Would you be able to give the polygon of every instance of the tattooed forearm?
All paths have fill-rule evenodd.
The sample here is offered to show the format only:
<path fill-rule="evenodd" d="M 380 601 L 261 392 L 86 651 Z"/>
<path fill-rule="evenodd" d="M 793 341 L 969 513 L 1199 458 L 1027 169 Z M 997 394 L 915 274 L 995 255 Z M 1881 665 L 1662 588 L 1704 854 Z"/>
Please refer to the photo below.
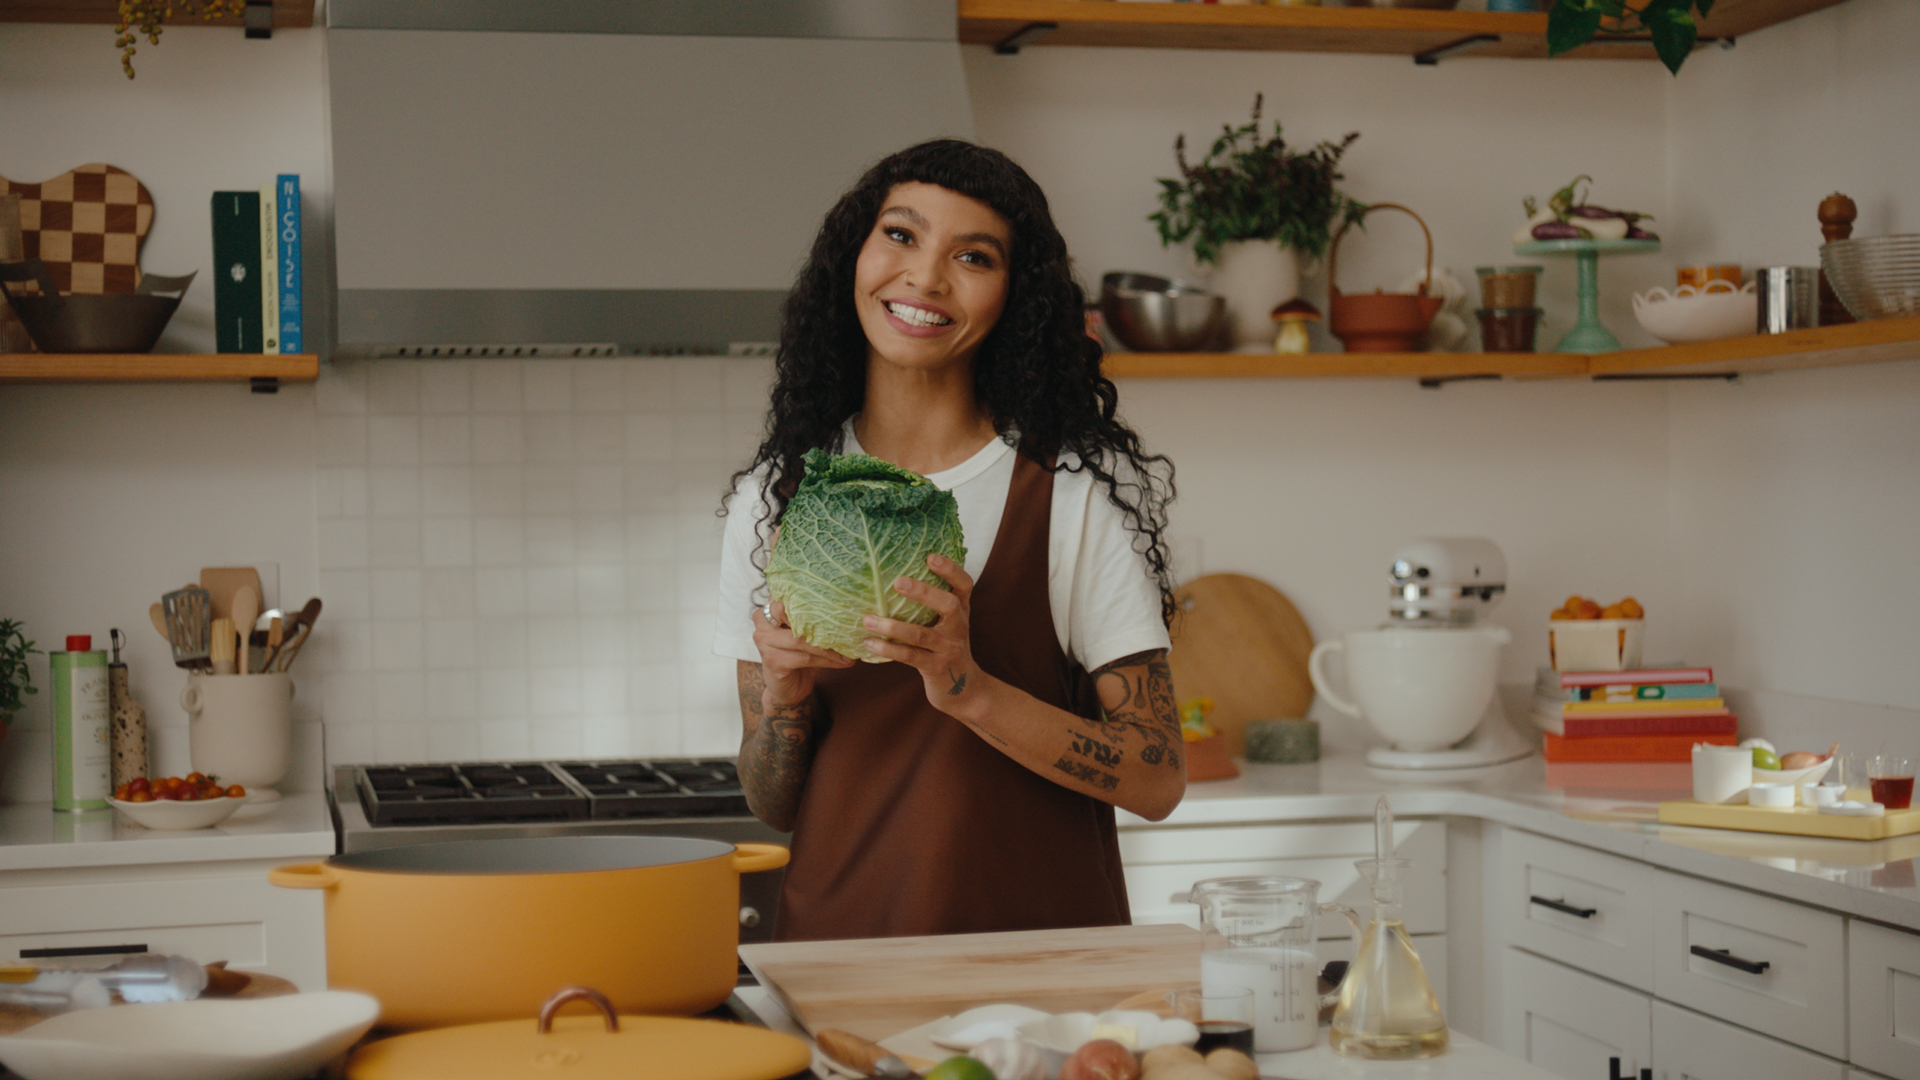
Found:
<path fill-rule="evenodd" d="M 1122 756 L 1119 750 L 1108 744 L 1086 735 L 1074 735 L 1069 748 L 1078 755 L 1092 759 L 1096 763 L 1111 767 L 1119 764 Z"/>
<path fill-rule="evenodd" d="M 1118 786 L 1119 778 L 1113 774 L 1104 771 L 1082 762 L 1078 762 L 1064 756 L 1055 763 L 1053 767 L 1074 779 L 1103 790 L 1112 790 Z"/>
<path fill-rule="evenodd" d="M 814 753 L 819 714 L 818 700 L 811 697 L 797 704 L 764 708 L 764 676 L 759 664 L 740 663 L 738 681 L 743 723 L 743 740 L 737 768 L 749 805 L 757 817 L 779 830 L 791 831 Z"/>
<path fill-rule="evenodd" d="M 1138 734 L 1142 743 L 1139 759 L 1151 765 L 1163 765 L 1177 769 L 1182 767 L 1182 741 L 1169 664 L 1163 651 L 1155 651 L 1122 658 L 1101 668 L 1093 677 L 1106 713 L 1099 725 L 1102 733 L 1117 742 L 1126 742 L 1129 734 Z"/>
<path fill-rule="evenodd" d="M 968 677 L 964 674 L 956 674 L 949 668 L 949 675 L 951 686 L 948 692 L 950 696 L 957 696 L 963 693 L 967 687 Z"/>

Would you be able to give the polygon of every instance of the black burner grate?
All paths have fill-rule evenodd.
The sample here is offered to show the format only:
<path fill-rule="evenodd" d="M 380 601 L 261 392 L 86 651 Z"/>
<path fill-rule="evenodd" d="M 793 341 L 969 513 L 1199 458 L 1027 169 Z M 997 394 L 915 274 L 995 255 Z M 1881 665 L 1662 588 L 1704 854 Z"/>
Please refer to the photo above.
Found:
<path fill-rule="evenodd" d="M 565 762 L 554 765 L 589 794 L 592 819 L 740 815 L 749 813 L 733 760 Z"/>
<path fill-rule="evenodd" d="M 733 761 L 724 759 L 672 759 L 657 761 L 632 760 L 359 766 L 356 770 L 360 801 L 371 826 L 399 825 L 743 816 L 749 814 Z"/>

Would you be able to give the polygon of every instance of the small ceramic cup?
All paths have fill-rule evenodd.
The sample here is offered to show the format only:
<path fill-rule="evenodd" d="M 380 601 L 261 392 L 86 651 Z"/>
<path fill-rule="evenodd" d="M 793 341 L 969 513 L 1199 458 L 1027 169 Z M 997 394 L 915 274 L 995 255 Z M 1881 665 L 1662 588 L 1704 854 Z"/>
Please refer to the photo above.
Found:
<path fill-rule="evenodd" d="M 1795 804 L 1795 789 L 1793 785 L 1778 783 L 1752 783 L 1748 792 L 1749 805 L 1760 808 L 1781 809 L 1792 808 Z"/>
<path fill-rule="evenodd" d="M 1800 786 L 1800 797 L 1802 804 L 1815 807 L 1835 805 L 1842 800 L 1846 787 L 1844 783 L 1821 783 Z"/>

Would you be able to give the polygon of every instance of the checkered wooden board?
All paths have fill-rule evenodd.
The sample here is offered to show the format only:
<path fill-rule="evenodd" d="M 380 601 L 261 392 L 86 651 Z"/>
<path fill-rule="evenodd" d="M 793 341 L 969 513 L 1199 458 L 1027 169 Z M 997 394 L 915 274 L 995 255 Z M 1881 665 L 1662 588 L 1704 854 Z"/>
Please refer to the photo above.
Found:
<path fill-rule="evenodd" d="M 0 179 L 0 194 L 19 193 L 24 258 L 44 260 L 54 282 L 63 293 L 132 293 L 139 281 L 138 252 L 151 227 L 155 207 L 149 191 L 133 175 L 107 164 L 87 164 L 36 185 Z"/>

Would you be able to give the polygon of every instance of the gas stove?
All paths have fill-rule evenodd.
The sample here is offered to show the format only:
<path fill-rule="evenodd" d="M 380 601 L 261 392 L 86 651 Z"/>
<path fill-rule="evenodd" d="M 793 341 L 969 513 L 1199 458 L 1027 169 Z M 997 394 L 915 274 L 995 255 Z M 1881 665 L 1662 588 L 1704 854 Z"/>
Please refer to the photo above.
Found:
<path fill-rule="evenodd" d="M 734 843 L 787 843 L 787 836 L 758 821 L 749 810 L 732 759 L 668 758 L 335 766 L 329 798 L 336 829 L 336 851 L 345 854 L 411 844 L 490 838 L 595 834 L 691 837 Z M 742 942 L 769 940 L 783 872 L 776 870 L 742 875 Z"/>

